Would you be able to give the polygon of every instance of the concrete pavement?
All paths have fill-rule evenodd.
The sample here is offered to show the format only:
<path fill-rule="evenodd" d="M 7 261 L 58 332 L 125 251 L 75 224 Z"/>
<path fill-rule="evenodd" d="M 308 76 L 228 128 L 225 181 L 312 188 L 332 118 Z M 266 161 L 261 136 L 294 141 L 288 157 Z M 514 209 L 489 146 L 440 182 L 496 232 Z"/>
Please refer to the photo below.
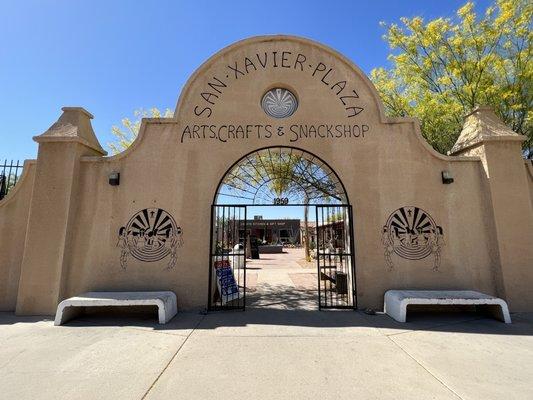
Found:
<path fill-rule="evenodd" d="M 158 325 L 156 313 L 98 314 L 81 316 L 60 327 L 54 327 L 52 318 L 17 317 L 10 313 L 0 313 L 0 399 L 84 399 L 112 400 L 148 399 L 152 400 L 183 399 L 291 399 L 384 399 L 405 400 L 414 399 L 529 400 L 533 398 L 533 314 L 513 314 L 513 324 L 509 325 L 472 313 L 410 314 L 409 323 L 401 324 L 382 314 L 372 316 L 353 311 L 317 312 L 316 275 L 314 265 L 301 262 L 301 249 L 279 255 L 265 255 L 249 264 L 247 311 L 208 313 L 180 313 L 166 325 Z"/>
<path fill-rule="evenodd" d="M 284 253 L 264 254 L 258 260 L 247 260 L 247 306 L 259 308 L 268 308 L 302 310 L 318 310 L 316 262 L 307 263 L 304 259 L 304 251 L 301 247 L 294 249 L 284 249 Z"/>
<path fill-rule="evenodd" d="M 166 326 L 157 325 L 155 314 L 137 314 L 118 318 L 112 315 L 89 315 L 55 328 L 52 319 L 16 317 L 9 313 L 0 313 L 0 399 L 8 399 L 286 399 L 532 399 L 531 371 L 533 367 L 533 316 L 529 314 L 513 314 L 513 324 L 509 325 L 474 314 L 415 314 L 407 324 L 399 324 L 384 315 L 369 316 L 359 312 L 325 312 L 268 308 L 251 308 L 244 312 L 213 313 L 208 315 L 181 313 Z"/>

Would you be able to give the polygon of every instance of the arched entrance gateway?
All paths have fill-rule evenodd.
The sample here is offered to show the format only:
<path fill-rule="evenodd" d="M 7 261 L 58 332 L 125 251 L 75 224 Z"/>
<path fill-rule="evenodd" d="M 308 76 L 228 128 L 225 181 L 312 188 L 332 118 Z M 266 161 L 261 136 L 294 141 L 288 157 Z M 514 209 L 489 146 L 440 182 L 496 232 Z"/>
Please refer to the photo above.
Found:
<path fill-rule="evenodd" d="M 309 266 L 315 298 L 320 290 L 320 307 L 383 308 L 384 293 L 390 289 L 471 289 L 506 298 L 513 311 L 532 310 L 533 220 L 533 169 L 520 158 L 523 138 L 504 126 L 490 110 L 480 107 L 466 117 L 464 128 L 449 157 L 437 153 L 422 139 L 416 119 L 387 117 L 374 86 L 360 69 L 336 51 L 307 39 L 283 35 L 249 38 L 221 50 L 199 67 L 183 88 L 173 117 L 143 119 L 138 137 L 127 151 L 107 158 L 92 129 L 90 112 L 78 107 L 65 107 L 59 120 L 35 139 L 39 144 L 38 160 L 26 161 L 21 181 L 0 203 L 0 310 L 15 310 L 20 314 L 54 314 L 59 301 L 89 291 L 172 290 L 177 296 L 180 311 L 245 306 L 246 287 L 252 279 L 252 245 L 298 244 L 289 227 L 270 232 L 257 224 L 248 226 L 259 206 L 274 212 L 285 206 L 291 216 L 294 209 L 307 210 L 308 226 L 300 235 L 313 237 L 316 263 Z M 247 251 L 251 261 L 249 275 L 245 274 Z"/>
<path fill-rule="evenodd" d="M 356 308 L 355 272 L 353 244 L 352 211 L 345 188 L 336 173 L 320 158 L 304 150 L 287 146 L 276 146 L 259 149 L 245 155 L 231 166 L 219 183 L 212 207 L 212 222 L 210 255 L 211 261 L 209 279 L 209 309 L 244 309 L 246 305 L 247 273 L 247 258 L 259 259 L 259 253 L 281 253 L 285 245 L 291 246 L 304 244 L 306 252 L 302 252 L 307 262 L 311 260 L 311 247 L 316 266 L 315 290 L 318 290 L 318 308 Z M 279 230 L 275 225 L 282 225 L 283 221 L 250 220 L 248 210 L 251 206 L 272 207 L 304 207 L 304 228 L 295 235 L 292 228 Z M 282 104 L 274 104 L 270 110 L 283 111 Z M 283 293 L 279 293 L 278 301 L 283 302 Z M 315 221 L 310 224 L 309 211 L 314 215 L 310 218 Z"/>

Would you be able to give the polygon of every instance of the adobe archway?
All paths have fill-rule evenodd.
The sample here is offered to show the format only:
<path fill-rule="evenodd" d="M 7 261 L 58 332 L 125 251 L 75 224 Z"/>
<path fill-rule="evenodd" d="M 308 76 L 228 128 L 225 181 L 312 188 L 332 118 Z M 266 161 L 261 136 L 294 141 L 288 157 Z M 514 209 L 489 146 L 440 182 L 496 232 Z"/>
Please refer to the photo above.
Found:
<path fill-rule="evenodd" d="M 247 273 L 247 258 L 259 258 L 259 249 L 266 247 L 272 249 L 283 250 L 278 238 L 271 236 L 269 245 L 256 247 L 256 256 L 250 248 L 256 242 L 251 227 L 259 222 L 250 220 L 248 210 L 252 206 L 304 207 L 304 222 L 305 240 L 308 244 L 310 230 L 308 223 L 310 208 L 312 212 L 316 270 L 315 288 L 319 309 L 356 309 L 355 266 L 352 215 L 352 211 L 346 191 L 340 178 L 327 162 L 304 150 L 289 146 L 276 146 L 259 149 L 245 155 L 235 162 L 224 174 L 217 188 L 211 211 L 211 231 L 208 301 L 208 309 L 244 309 L 246 305 Z M 279 292 L 277 302 L 283 298 L 283 294 Z"/>
<path fill-rule="evenodd" d="M 325 160 L 341 179 L 357 218 L 355 226 L 358 307 L 382 308 L 384 291 L 393 288 L 471 289 L 506 297 L 514 311 L 531 309 L 531 236 L 533 221 L 531 206 L 532 178 L 519 154 L 522 138 L 501 124 L 495 115 L 482 107 L 469 115 L 452 158 L 434 152 L 420 135 L 418 123 L 410 118 L 385 118 L 376 89 L 360 69 L 336 51 L 307 39 L 281 35 L 250 38 L 229 46 L 210 58 L 192 75 L 182 91 L 173 118 L 143 119 L 138 138 L 126 152 L 106 158 L 91 128 L 91 114 L 78 107 L 66 107 L 60 119 L 35 140 L 39 142 L 38 162 L 28 163 L 27 177 L 19 183 L 20 187 L 0 203 L 0 219 L 12 239 L 5 241 L 0 255 L 1 291 L 7 293 L 0 306 L 24 314 L 53 314 L 59 300 L 91 290 L 173 290 L 178 296 L 180 309 L 205 308 L 207 292 L 211 217 L 209 210 L 222 175 L 240 157 L 263 147 L 294 146 Z M 155 219 L 162 215 L 172 221 L 172 233 L 165 228 L 165 250 L 153 257 L 153 241 L 140 241 L 127 228 L 137 215 Z M 109 176 L 120 172 L 120 186 L 109 185 Z M 443 171 L 454 177 L 454 183 L 444 184 Z M 274 110 L 268 105 L 279 100 L 282 107 Z"/>

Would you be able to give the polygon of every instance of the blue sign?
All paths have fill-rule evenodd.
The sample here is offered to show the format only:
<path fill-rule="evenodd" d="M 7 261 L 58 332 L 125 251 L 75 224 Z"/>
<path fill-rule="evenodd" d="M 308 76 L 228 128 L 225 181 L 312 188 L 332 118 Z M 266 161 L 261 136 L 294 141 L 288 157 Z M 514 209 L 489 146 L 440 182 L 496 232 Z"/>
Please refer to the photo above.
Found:
<path fill-rule="evenodd" d="M 229 261 L 225 260 L 227 262 L 215 262 L 215 268 L 217 280 L 217 284 L 222 301 L 223 305 L 228 302 L 239 298 L 239 289 L 234 276 L 233 271 L 229 263 Z"/>

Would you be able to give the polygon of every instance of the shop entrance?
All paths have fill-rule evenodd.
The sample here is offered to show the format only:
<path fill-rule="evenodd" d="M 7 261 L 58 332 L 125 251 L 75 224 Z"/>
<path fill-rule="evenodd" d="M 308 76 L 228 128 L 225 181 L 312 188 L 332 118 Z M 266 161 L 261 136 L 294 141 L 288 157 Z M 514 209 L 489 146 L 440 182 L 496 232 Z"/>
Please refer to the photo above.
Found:
<path fill-rule="evenodd" d="M 245 155 L 228 170 L 219 184 L 211 211 L 211 234 L 208 305 L 209 310 L 244 309 L 248 306 L 279 306 L 289 308 L 339 309 L 356 309 L 356 295 L 352 211 L 343 184 L 333 170 L 321 159 L 303 150 L 290 147 L 268 147 Z"/>

